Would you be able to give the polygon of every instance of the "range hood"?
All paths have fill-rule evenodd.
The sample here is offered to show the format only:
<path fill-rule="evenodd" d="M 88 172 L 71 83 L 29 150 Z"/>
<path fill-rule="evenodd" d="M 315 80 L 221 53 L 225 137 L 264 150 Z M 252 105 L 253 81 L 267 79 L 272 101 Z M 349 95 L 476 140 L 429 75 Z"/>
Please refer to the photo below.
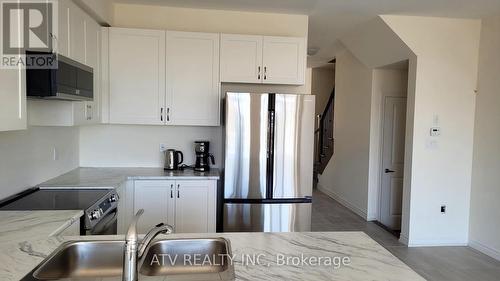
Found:
<path fill-rule="evenodd" d="M 93 69 L 90 67 L 63 56 L 50 53 L 38 52 L 27 52 L 26 55 L 32 57 L 31 60 L 36 59 L 36 55 L 44 58 L 45 60 L 47 56 L 52 56 L 53 61 L 57 62 L 56 67 L 36 68 L 26 68 L 26 90 L 28 98 L 74 101 L 89 101 L 93 100 Z"/>

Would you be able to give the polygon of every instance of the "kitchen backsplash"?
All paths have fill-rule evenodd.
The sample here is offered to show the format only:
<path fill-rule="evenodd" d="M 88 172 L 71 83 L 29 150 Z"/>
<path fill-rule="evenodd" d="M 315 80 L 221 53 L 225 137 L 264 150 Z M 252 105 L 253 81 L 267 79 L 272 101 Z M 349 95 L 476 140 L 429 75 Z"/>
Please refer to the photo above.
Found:
<path fill-rule="evenodd" d="M 214 154 L 216 163 L 215 167 L 220 167 L 222 160 L 222 127 L 200 127 L 166 126 L 124 125 L 98 125 L 96 126 L 82 126 L 80 129 L 80 166 L 85 167 L 162 167 L 164 163 L 164 156 L 160 151 L 160 143 L 166 144 L 166 147 L 181 150 L 184 154 L 184 162 L 189 165 L 194 164 L 195 159 L 194 148 L 194 140 L 206 140 L 210 141 L 210 151 Z"/>
<path fill-rule="evenodd" d="M 77 127 L 31 127 L 26 130 L 20 131 L 0 132 L 0 169 L 0 199 L 7 197 L 54 177 L 71 170 L 79 166 L 78 148 L 79 136 Z"/>

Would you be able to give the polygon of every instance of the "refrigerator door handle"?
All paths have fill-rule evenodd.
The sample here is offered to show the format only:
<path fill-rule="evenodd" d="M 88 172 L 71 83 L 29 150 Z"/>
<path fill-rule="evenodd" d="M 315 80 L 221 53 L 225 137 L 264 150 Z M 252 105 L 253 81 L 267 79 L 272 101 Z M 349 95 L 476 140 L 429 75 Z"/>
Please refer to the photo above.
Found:
<path fill-rule="evenodd" d="M 268 135 L 268 139 L 267 162 L 267 181 L 266 198 L 268 199 L 272 199 L 273 197 L 273 182 L 274 160 L 274 133 L 275 113 L 272 109 L 269 113 Z"/>

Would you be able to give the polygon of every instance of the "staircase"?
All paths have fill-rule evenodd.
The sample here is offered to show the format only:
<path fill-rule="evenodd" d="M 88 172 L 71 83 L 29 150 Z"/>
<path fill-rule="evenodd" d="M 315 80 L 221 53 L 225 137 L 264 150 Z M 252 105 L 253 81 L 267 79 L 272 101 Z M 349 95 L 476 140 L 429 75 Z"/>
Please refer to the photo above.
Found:
<path fill-rule="evenodd" d="M 334 152 L 334 140 L 333 136 L 334 122 L 333 124 L 334 116 L 334 107 L 335 89 L 333 89 L 326 106 L 322 114 L 318 116 L 318 123 L 317 128 L 315 132 L 315 153 L 314 176 L 314 186 L 316 187 L 318 180 L 318 174 L 322 174 L 324 170 L 331 158 Z"/>

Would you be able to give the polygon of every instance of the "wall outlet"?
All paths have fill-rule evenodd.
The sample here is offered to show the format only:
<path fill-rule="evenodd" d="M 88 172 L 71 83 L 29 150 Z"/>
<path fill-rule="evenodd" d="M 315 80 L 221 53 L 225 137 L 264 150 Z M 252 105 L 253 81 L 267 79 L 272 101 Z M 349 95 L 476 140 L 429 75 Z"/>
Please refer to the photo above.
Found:
<path fill-rule="evenodd" d="M 442 205 L 440 208 L 442 214 L 445 214 L 446 212 L 446 205 Z"/>
<path fill-rule="evenodd" d="M 167 145 L 165 144 L 160 144 L 159 148 L 161 153 L 162 152 L 163 152 L 167 150 Z"/>
<path fill-rule="evenodd" d="M 54 161 L 57 161 L 59 157 L 58 152 L 56 147 L 53 147 L 52 150 L 52 156 Z"/>

